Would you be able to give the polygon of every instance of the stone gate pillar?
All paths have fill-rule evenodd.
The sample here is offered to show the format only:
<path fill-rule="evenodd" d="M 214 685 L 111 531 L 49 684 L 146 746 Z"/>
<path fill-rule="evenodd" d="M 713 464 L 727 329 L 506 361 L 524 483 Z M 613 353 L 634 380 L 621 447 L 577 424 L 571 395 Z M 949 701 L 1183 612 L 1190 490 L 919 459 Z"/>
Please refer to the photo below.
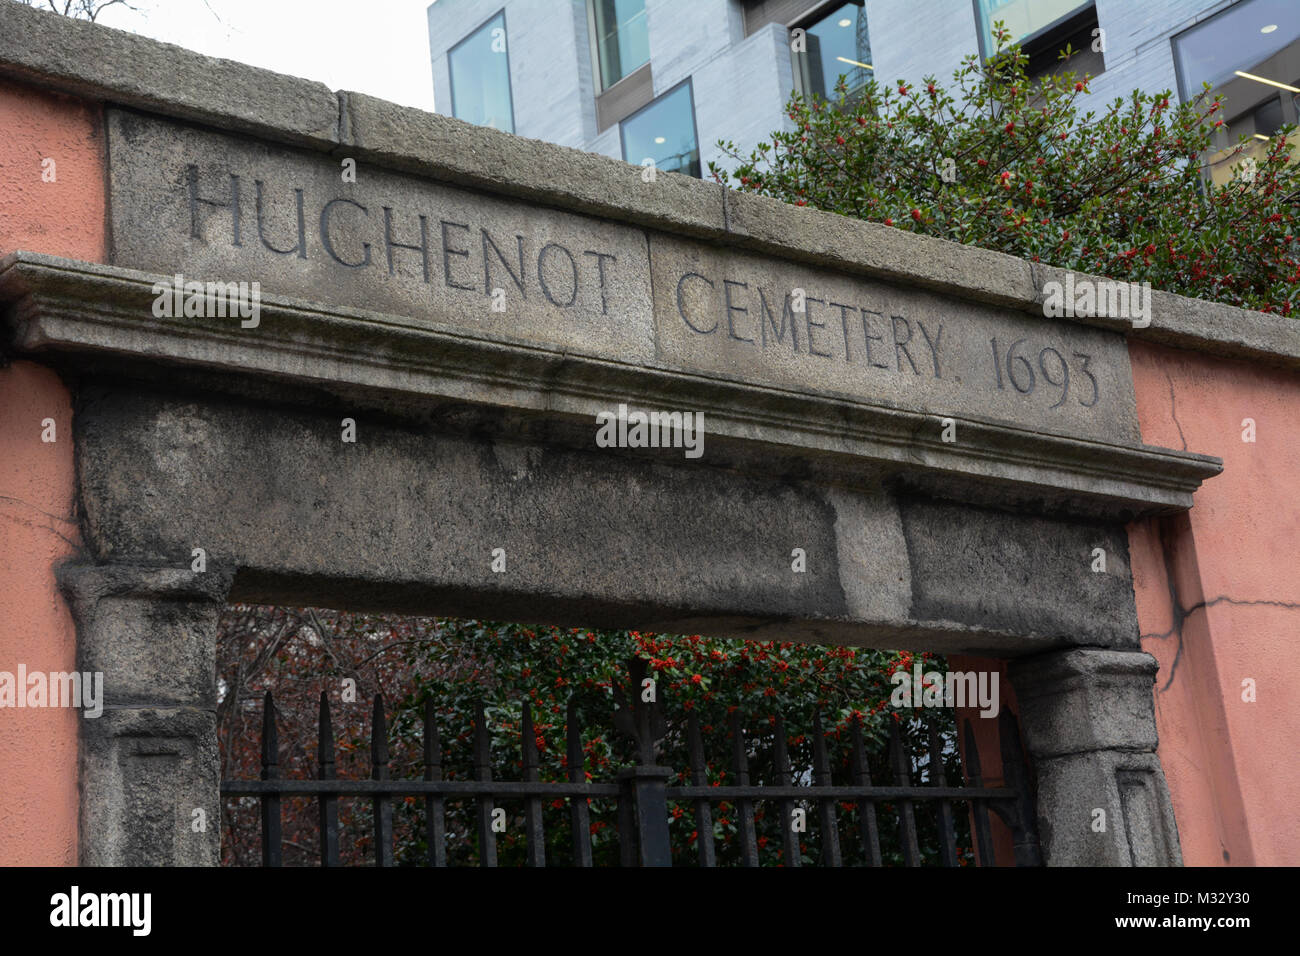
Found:
<path fill-rule="evenodd" d="M 1170 796 L 1156 752 L 1157 740 L 1152 689 L 1157 669 L 1157 660 L 1145 652 L 1074 648 L 1013 662 L 1009 671 L 1019 704 L 1022 732 L 1036 771 L 1038 830 L 1047 865 L 1161 866 L 1183 864 Z"/>
<path fill-rule="evenodd" d="M 59 582 L 72 607 L 78 630 L 78 671 L 103 673 L 104 710 L 99 718 L 82 718 L 79 765 L 81 784 L 79 840 L 81 865 L 217 865 L 220 850 L 219 761 L 216 732 L 215 637 L 218 618 L 231 582 L 231 574 L 215 570 L 198 573 L 185 569 L 115 565 L 66 565 L 58 571 Z"/>

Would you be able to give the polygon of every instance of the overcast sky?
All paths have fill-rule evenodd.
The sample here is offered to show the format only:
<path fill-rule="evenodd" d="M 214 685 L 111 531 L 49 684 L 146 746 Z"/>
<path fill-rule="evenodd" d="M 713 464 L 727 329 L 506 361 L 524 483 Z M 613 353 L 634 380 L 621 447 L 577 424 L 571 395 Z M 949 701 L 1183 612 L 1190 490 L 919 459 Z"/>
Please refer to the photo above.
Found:
<path fill-rule="evenodd" d="M 405 105 L 430 110 L 434 107 L 426 16 L 429 0 L 129 0 L 133 11 L 116 4 L 99 15 L 98 23 L 171 43 L 208 55 L 231 59 L 325 83 L 328 87 L 364 92 Z"/>

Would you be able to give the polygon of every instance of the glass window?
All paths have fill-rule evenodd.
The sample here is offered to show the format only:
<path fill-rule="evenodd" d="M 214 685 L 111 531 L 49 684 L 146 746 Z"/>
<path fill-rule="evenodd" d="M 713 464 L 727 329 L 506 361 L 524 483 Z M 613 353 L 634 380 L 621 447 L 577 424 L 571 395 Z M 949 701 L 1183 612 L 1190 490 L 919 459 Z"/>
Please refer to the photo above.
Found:
<path fill-rule="evenodd" d="M 602 90 L 607 89 L 648 61 L 650 57 L 648 31 L 645 10 L 645 0 L 589 0 L 591 22 L 595 35 Z"/>
<path fill-rule="evenodd" d="M 1284 124 L 1283 111 L 1280 98 L 1275 96 L 1270 98 L 1254 110 L 1252 115 L 1253 135 L 1257 137 L 1271 138 Z"/>
<path fill-rule="evenodd" d="M 504 9 L 448 52 L 453 116 L 470 122 L 514 133 L 512 104 Z"/>
<path fill-rule="evenodd" d="M 702 174 L 695 125 L 692 88 L 689 79 L 663 95 L 621 123 L 624 161 L 638 165 L 651 158 L 658 170 L 678 172 L 700 178 Z"/>
<path fill-rule="evenodd" d="M 1238 71 L 1250 73 L 1251 67 L 1277 53 L 1300 39 L 1300 5 L 1293 0 L 1242 0 L 1221 13 L 1176 36 L 1173 40 L 1180 95 L 1185 101 L 1199 94 L 1205 81 L 1213 87 L 1238 75 Z M 1296 78 L 1292 76 L 1272 76 L 1264 79 L 1290 84 Z"/>
<path fill-rule="evenodd" d="M 866 15 L 862 4 L 855 2 L 846 4 L 803 28 L 806 32 L 806 51 L 793 53 L 798 90 L 806 97 L 816 94 L 828 99 L 835 99 L 835 88 L 840 76 L 844 74 L 850 95 L 866 84 L 872 69 Z"/>
<path fill-rule="evenodd" d="M 1092 0 L 1080 3 L 1080 0 L 976 0 L 976 9 L 981 43 L 985 56 L 991 56 L 997 48 L 992 38 L 993 23 L 1002 21 L 1011 34 L 1010 42 L 1017 43 L 1081 9 L 1092 5 Z"/>

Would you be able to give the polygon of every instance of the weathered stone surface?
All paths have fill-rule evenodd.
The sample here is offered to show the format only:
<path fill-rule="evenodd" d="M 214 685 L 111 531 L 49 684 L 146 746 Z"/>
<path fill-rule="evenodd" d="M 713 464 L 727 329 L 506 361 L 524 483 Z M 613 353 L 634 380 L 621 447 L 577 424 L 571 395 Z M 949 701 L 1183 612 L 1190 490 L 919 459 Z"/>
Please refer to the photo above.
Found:
<path fill-rule="evenodd" d="M 957 290 L 974 300 L 1022 309 L 1033 301 L 1035 292 L 1029 262 L 1002 253 L 910 233 L 906 230 L 805 207 L 798 207 L 775 199 L 736 191 L 725 193 L 728 233 L 753 247 L 821 265 L 930 289 Z"/>
<path fill-rule="evenodd" d="M 693 409 L 706 413 L 709 465 L 766 476 L 777 474 L 841 484 L 877 483 L 884 475 L 905 476 L 907 486 L 937 497 L 996 505 L 1009 510 L 1054 511 L 1126 522 L 1137 516 L 1187 509 L 1198 483 L 1222 470 L 1217 458 L 1126 443 L 1115 444 L 964 418 L 952 435 L 936 415 L 720 376 L 707 376 L 658 364 L 638 365 L 430 327 L 424 320 L 264 293 L 258 328 L 239 329 L 239 319 L 158 318 L 151 313 L 158 274 L 18 252 L 0 260 L 0 301 L 19 301 L 11 342 L 15 350 L 101 371 L 109 364 L 148 366 L 147 378 L 206 391 L 263 393 L 273 382 L 311 389 L 308 405 L 333 395 L 354 410 L 423 417 L 452 402 L 459 420 L 523 413 L 532 432 L 545 427 L 544 442 L 558 442 L 565 431 L 582 447 L 590 447 L 593 416 L 623 403 L 640 410 Z"/>
<path fill-rule="evenodd" d="M 1157 866 L 1182 864 L 1177 829 L 1165 780 L 1156 753 L 1157 742 L 1152 687 L 1158 664 L 1150 654 L 1084 647 L 1044 654 L 1012 662 L 1009 672 L 1019 706 L 1024 741 L 1033 761 L 1037 782 L 1037 811 L 1044 858 L 1049 865 Z"/>
<path fill-rule="evenodd" d="M 1045 863 L 1050 866 L 1182 866 L 1179 839 L 1166 783 L 1155 753 L 1132 754 L 1106 750 L 1042 760 L 1036 763 L 1038 828 Z M 1105 830 L 1099 829 L 1102 820 L 1097 811 L 1103 811 Z"/>
<path fill-rule="evenodd" d="M 78 669 L 104 673 L 104 710 L 101 716 L 81 720 L 81 863 L 85 865 L 216 865 L 220 851 L 219 756 L 217 749 L 215 647 L 217 622 L 231 583 L 230 570 L 217 566 L 201 573 L 191 571 L 187 562 L 181 567 L 70 564 L 58 570 L 59 585 L 69 600 L 78 629 Z M 202 810 L 204 827 L 195 829 L 195 810 Z"/>
<path fill-rule="evenodd" d="M 220 761 L 216 733 L 216 716 L 213 711 L 187 708 L 130 708 L 106 711 L 102 717 L 82 724 L 80 767 L 82 786 L 79 831 L 81 866 L 216 866 L 220 857 Z M 205 829 L 196 833 L 194 810 L 203 810 Z"/>
<path fill-rule="evenodd" d="M 170 705 L 215 708 L 215 645 L 212 639 L 221 606 L 230 585 L 230 572 L 220 568 L 196 574 L 186 562 L 176 568 L 146 568 L 72 565 L 58 569 L 59 584 L 73 607 L 79 625 L 78 670 L 104 673 L 105 701 L 113 707 Z"/>
<path fill-rule="evenodd" d="M 745 609 L 755 618 L 798 613 L 842 617 L 846 606 L 835 567 L 834 512 L 813 490 L 732 476 L 724 483 L 706 469 L 686 469 L 680 450 L 665 451 L 663 465 L 638 461 L 606 449 L 583 452 L 463 438 L 359 415 L 356 444 L 342 443 L 338 418 L 209 401 L 202 403 L 152 396 L 131 400 L 119 392 L 88 397 L 81 410 L 83 482 L 96 549 L 107 559 L 187 565 L 192 546 L 205 546 L 212 564 L 285 579 L 353 581 L 336 599 L 364 605 L 385 586 L 403 603 L 419 599 L 426 608 L 473 609 L 532 620 L 552 611 L 570 620 L 583 613 L 590 621 L 672 615 L 688 607 L 718 615 Z M 798 545 L 820 556 L 814 573 L 792 575 L 788 555 Z M 490 568 L 493 548 L 504 548 L 508 571 L 496 575 Z"/>
<path fill-rule="evenodd" d="M 96 100 L 151 109 L 180 118 L 204 121 L 222 128 L 272 135 L 279 141 L 330 149 L 338 140 L 338 100 L 326 85 L 224 59 L 207 57 L 181 47 L 15 3 L 0 4 L 0 73 Z"/>
<path fill-rule="evenodd" d="M 454 118 L 399 105 L 357 92 L 341 93 L 345 129 L 340 154 L 453 183 L 469 185 L 535 202 L 684 233 L 720 237 L 726 230 L 723 207 L 725 189 L 719 184 L 675 173 L 658 172 L 652 183 L 646 180 L 644 168 L 598 154 L 589 153 L 470 124 Z"/>
<path fill-rule="evenodd" d="M 646 242 L 641 230 L 467 192 L 367 167 L 360 168 L 356 183 L 343 183 L 340 164 L 309 153 L 282 149 L 165 123 L 124 111 L 111 111 L 108 120 L 115 262 L 204 282 L 258 281 L 265 291 L 295 293 L 312 299 L 406 315 L 431 326 L 457 328 L 488 337 L 597 353 L 629 363 L 654 357 Z"/>
<path fill-rule="evenodd" d="M 1162 344 L 1291 369 L 1300 368 L 1300 319 L 1238 308 L 1202 299 L 1194 299 L 1153 289 L 1151 296 L 1152 314 L 1150 326 L 1135 333 L 1137 337 Z"/>
<path fill-rule="evenodd" d="M 962 504 L 905 498 L 899 503 L 913 580 L 912 616 L 923 619 L 946 618 L 977 626 L 1038 634 L 1068 643 L 1137 648 L 1139 633 L 1124 526 L 1010 514 Z M 1092 572 L 1093 550 L 1099 547 L 1106 552 L 1107 572 Z"/>
<path fill-rule="evenodd" d="M 1076 540 L 1093 540 L 1060 521 L 1043 527 L 1022 516 L 1001 515 L 1001 535 L 985 535 L 982 562 L 926 562 L 947 537 L 920 529 L 923 514 L 947 532 L 955 519 L 940 507 L 911 503 L 901 518 L 896 498 L 883 490 L 851 489 L 700 467 L 667 448 L 655 459 L 611 449 L 581 449 L 462 435 L 408 422 L 358 415 L 356 444 L 341 442 L 339 417 L 208 396 L 202 400 L 135 389 L 86 387 L 77 413 L 79 467 L 88 543 L 98 560 L 188 567 L 192 547 L 205 547 L 211 568 L 241 569 L 232 590 L 239 599 L 476 616 L 794 640 L 1023 654 L 1085 640 L 1114 642 L 1131 630 L 1131 603 L 1106 606 L 1128 581 L 1090 591 L 1063 607 L 1034 597 L 1030 581 L 1038 574 L 1059 582 L 1080 576 Z M 972 599 L 996 574 L 1018 582 L 979 606 Z M 505 550 L 506 573 L 490 570 L 494 548 Z M 791 569 L 794 548 L 806 553 L 806 573 Z M 1128 572 L 1121 560 L 1111 567 L 1118 579 Z"/>
<path fill-rule="evenodd" d="M 1010 672 L 1026 722 L 1024 736 L 1032 754 L 1051 757 L 1103 749 L 1155 751 L 1157 744 L 1152 688 L 1159 665 L 1150 654 L 1087 647 L 1017 662 Z"/>
<path fill-rule="evenodd" d="M 813 268 L 809 266 L 654 234 L 651 241 L 658 351 L 661 359 L 671 364 L 789 388 L 812 388 L 875 403 L 961 419 L 997 420 L 1038 431 L 1120 441 L 1136 441 L 1138 433 L 1130 367 L 1123 339 L 1107 332 L 1033 318 L 1012 311 Z"/>
<path fill-rule="evenodd" d="M 266 289 L 323 302 L 384 311 L 498 340 L 524 342 L 631 363 L 654 364 L 956 418 L 996 421 L 1039 432 L 1125 442 L 1139 439 L 1126 347 L 1118 335 L 1073 324 L 1027 318 L 1024 314 L 679 237 L 641 230 L 531 204 L 517 203 L 364 166 L 353 183 L 343 181 L 340 166 L 321 157 L 195 130 L 122 111 L 111 111 L 108 119 L 115 263 L 184 276 L 193 281 L 257 280 Z"/>

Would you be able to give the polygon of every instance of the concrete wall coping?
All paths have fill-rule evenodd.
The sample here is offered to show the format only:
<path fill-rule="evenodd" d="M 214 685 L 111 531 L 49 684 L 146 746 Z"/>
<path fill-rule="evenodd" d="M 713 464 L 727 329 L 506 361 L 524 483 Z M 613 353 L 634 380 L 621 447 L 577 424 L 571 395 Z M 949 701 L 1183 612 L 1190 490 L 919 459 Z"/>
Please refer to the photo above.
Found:
<path fill-rule="evenodd" d="M 353 92 L 332 92 L 324 85 L 224 59 L 206 57 L 180 47 L 14 3 L 0 3 L 0 76 L 104 103 L 120 105 L 318 151 L 536 203 L 711 240 L 875 278 L 949 293 L 1041 315 L 1045 283 L 1060 280 L 1063 270 L 994 252 L 726 189 L 719 184 L 662 172 L 652 185 L 641 181 L 641 168 L 611 158 L 520 137 Z M 1153 292 L 1151 326 L 1135 330 L 1124 320 L 1080 316 L 1070 321 L 1121 330 L 1134 339 L 1300 370 L 1300 324 L 1295 320 L 1162 292 Z"/>

